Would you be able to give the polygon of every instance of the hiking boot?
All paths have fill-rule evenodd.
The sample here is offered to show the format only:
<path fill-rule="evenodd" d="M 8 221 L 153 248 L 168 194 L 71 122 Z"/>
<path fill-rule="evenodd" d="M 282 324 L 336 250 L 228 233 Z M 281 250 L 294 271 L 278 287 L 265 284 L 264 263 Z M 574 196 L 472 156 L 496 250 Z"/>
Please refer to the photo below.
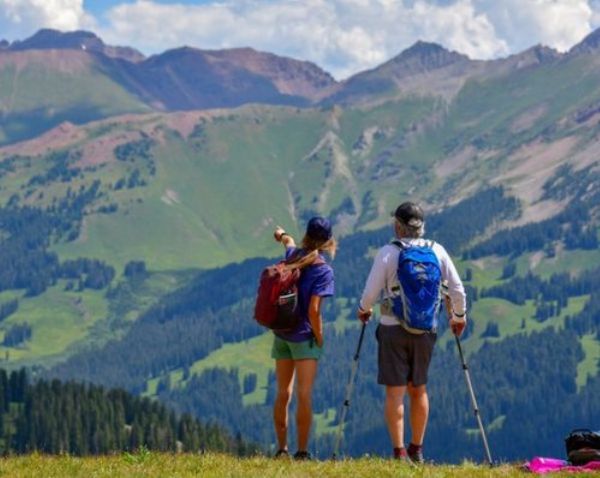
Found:
<path fill-rule="evenodd" d="M 289 453 L 288 450 L 284 449 L 280 449 L 275 453 L 274 458 L 287 458 L 289 457 Z"/>
<path fill-rule="evenodd" d="M 312 458 L 309 452 L 307 451 L 298 451 L 293 455 L 294 460 L 311 460 Z"/>
<path fill-rule="evenodd" d="M 411 443 L 409 446 L 407 453 L 411 461 L 416 464 L 424 464 L 423 448 L 422 445 L 415 445 Z"/>

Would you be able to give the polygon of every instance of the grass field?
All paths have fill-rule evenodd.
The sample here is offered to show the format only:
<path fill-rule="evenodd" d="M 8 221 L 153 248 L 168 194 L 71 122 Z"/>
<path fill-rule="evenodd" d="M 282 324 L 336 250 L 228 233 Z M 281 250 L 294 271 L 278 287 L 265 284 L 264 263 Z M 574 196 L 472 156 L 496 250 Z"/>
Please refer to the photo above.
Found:
<path fill-rule="evenodd" d="M 196 362 L 190 367 L 190 375 L 199 374 L 206 370 L 214 368 L 237 369 L 241 387 L 243 387 L 243 379 L 249 374 L 253 373 L 257 375 L 257 384 L 254 391 L 243 396 L 243 405 L 258 404 L 263 404 L 266 399 L 269 372 L 273 367 L 273 361 L 270 356 L 270 352 L 272 341 L 272 334 L 268 332 L 243 342 L 226 344 L 210 354 L 206 358 Z M 170 373 L 171 386 L 175 388 L 183 386 L 183 371 L 179 369 Z M 153 394 L 158 384 L 158 379 L 153 379 L 148 382 L 148 393 Z"/>
<path fill-rule="evenodd" d="M 321 413 L 313 413 L 313 419 L 315 436 L 320 436 L 326 433 L 336 433 L 339 429 L 339 425 L 335 423 L 336 416 L 339 410 L 335 408 L 329 408 Z"/>
<path fill-rule="evenodd" d="M 515 262 L 516 268 L 516 275 L 520 276 L 524 276 L 530 272 L 547 281 L 554 274 L 568 273 L 572 275 L 576 275 L 584 271 L 594 268 L 600 261 L 600 250 L 569 250 L 561 248 L 555 252 L 554 257 L 548 257 L 541 251 L 523 254 L 517 258 Z M 498 277 L 501 276 L 502 270 L 498 270 Z"/>
<path fill-rule="evenodd" d="M 117 292 L 110 298 L 106 298 L 106 290 L 65 291 L 64 288 L 68 281 L 61 280 L 42 295 L 31 298 L 23 298 L 21 292 L 7 291 L 0 293 L 0 304 L 16 298 L 20 301 L 18 310 L 4 321 L 0 326 L 0 342 L 4 333 L 13 325 L 27 323 L 32 327 L 32 339 L 16 347 L 5 347 L 0 344 L 0 363 L 5 366 L 7 362 L 13 367 L 43 362 L 47 366 L 64 359 L 79 347 L 108 340 L 115 337 L 126 324 L 136 320 L 140 314 L 152 306 L 164 295 L 187 282 L 196 273 L 193 271 L 148 273 L 145 279 L 113 281 Z"/>
<path fill-rule="evenodd" d="M 416 467 L 378 458 L 365 458 L 352 460 L 299 462 L 285 459 L 275 460 L 264 457 L 240 458 L 219 454 L 207 454 L 199 455 L 183 454 L 177 455 L 142 452 L 135 454 L 127 454 L 101 457 L 79 458 L 67 456 L 53 457 L 34 454 L 34 455 L 7 458 L 0 461 L 0 475 L 4 477 L 99 477 L 143 477 L 147 478 L 160 477 L 216 477 L 307 477 L 344 478 L 360 476 L 393 477 L 401 476 L 425 478 L 466 477 L 482 478 L 527 476 L 516 466 L 506 465 L 494 468 L 479 466 L 468 463 L 456 466 L 430 466 Z"/>
<path fill-rule="evenodd" d="M 569 298 L 568 306 L 563 309 L 559 316 L 550 318 L 544 322 L 540 322 L 534 318 L 535 306 L 533 301 L 528 301 L 523 305 L 517 305 L 505 300 L 496 298 L 486 298 L 476 301 L 469 315 L 472 320 L 474 329 L 472 335 L 464 341 L 466 352 L 471 353 L 479 349 L 486 341 L 495 342 L 519 333 L 529 333 L 535 331 L 540 331 L 548 327 L 561 328 L 564 324 L 564 320 L 567 315 L 573 316 L 582 310 L 589 297 L 589 295 Z M 490 322 L 496 323 L 501 337 L 481 337 Z M 441 345 L 445 346 L 447 341 L 452 339 L 449 333 L 440 338 Z"/>
<path fill-rule="evenodd" d="M 58 285 L 49 289 L 41 296 L 21 301 L 19 309 L 3 323 L 3 329 L 7 328 L 14 324 L 27 322 L 32 328 L 33 332 L 32 339 L 22 346 L 15 348 L 0 347 L 0 355 L 4 360 L 8 356 L 11 363 L 27 362 L 43 358 L 46 363 L 52 358 L 56 358 L 63 354 L 68 348 L 86 337 L 92 327 L 99 321 L 106 317 L 107 309 L 107 303 L 104 298 L 104 291 L 94 291 L 70 292 L 64 291 L 64 281 L 59 281 Z"/>
<path fill-rule="evenodd" d="M 593 377 L 597 374 L 600 366 L 600 343 L 597 339 L 595 334 L 589 334 L 581 337 L 581 344 L 585 354 L 585 358 L 578 364 L 576 382 L 578 389 L 579 389 L 586 385 L 588 378 Z"/>

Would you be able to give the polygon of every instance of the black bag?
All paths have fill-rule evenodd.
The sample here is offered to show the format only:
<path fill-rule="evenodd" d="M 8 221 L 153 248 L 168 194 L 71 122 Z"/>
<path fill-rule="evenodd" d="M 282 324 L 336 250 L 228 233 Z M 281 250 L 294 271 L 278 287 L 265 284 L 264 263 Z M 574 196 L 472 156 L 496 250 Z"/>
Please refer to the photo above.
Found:
<path fill-rule="evenodd" d="M 600 461 L 600 433 L 592 431 L 588 429 L 573 429 L 565 439 L 566 449 L 568 460 L 571 464 L 577 466 L 584 465 L 592 461 Z"/>

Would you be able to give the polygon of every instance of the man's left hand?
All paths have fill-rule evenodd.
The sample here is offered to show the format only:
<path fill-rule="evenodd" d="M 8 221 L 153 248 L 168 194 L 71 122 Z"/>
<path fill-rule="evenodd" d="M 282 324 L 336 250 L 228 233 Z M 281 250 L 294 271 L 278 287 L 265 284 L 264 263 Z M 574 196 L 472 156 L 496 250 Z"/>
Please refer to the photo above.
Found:
<path fill-rule="evenodd" d="M 453 316 L 449 323 L 451 329 L 453 333 L 456 337 L 460 337 L 464 331 L 466 327 L 467 323 L 466 316 L 462 317 Z"/>
<path fill-rule="evenodd" d="M 357 311 L 357 316 L 359 320 L 365 324 L 369 321 L 372 315 L 372 309 L 368 310 L 364 310 L 360 308 Z"/>

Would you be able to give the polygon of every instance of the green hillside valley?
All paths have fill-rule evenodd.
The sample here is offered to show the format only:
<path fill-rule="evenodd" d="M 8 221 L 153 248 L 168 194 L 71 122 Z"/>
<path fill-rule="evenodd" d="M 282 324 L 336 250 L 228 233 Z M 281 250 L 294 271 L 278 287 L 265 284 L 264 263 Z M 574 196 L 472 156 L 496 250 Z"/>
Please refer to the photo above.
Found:
<path fill-rule="evenodd" d="M 383 459 L 390 449 L 382 411 L 383 391 L 377 384 L 375 324 L 368 325 L 351 408 L 344 427 L 343 456 L 363 459 L 337 462 L 324 471 L 318 462 L 296 470 L 258 458 L 240 460 L 211 453 L 275 452 L 272 411 L 275 390 L 272 333 L 255 324 L 253 310 L 259 273 L 283 253 L 272 232 L 278 224 L 299 239 L 310 216 L 330 217 L 340 246 L 334 262 L 336 295 L 324 303 L 325 351 L 314 392 L 313 455 L 326 460 L 331 456 L 360 323 L 354 316 L 376 250 L 392 238 L 390 211 L 406 199 L 421 202 L 426 212 L 426 236 L 443 244 L 455 260 L 467 290 L 469 323 L 463 339 L 481 411 L 496 460 L 515 463 L 536 455 L 563 456 L 563 437 L 573 428 L 600 424 L 600 290 L 600 31 L 595 32 L 565 54 L 542 46 L 493 61 L 474 60 L 433 43 L 419 42 L 378 67 L 339 82 L 317 65 L 250 49 L 203 50 L 186 47 L 147 57 L 131 49 L 114 49 L 91 33 L 44 31 L 0 50 L 0 366 L 10 372 L 25 368 L 32 383 L 82 382 L 127 393 L 142 403 L 154 404 L 201 427 L 214 426 L 220 437 L 206 446 L 207 455 L 158 455 L 177 450 L 175 435 L 169 448 L 149 446 L 151 431 L 117 456 L 97 459 L 30 457 L 2 461 L 1 473 L 17 475 L 24 466 L 50 470 L 48 476 L 86 476 L 91 467 L 100 467 L 99 476 L 159 476 L 174 468 L 180 476 L 260 475 L 266 466 L 274 476 L 346 476 L 353 467 L 383 476 L 414 470 L 389 467 Z M 418 476 L 489 476 L 518 474 L 510 467 L 482 471 L 483 450 L 451 334 L 442 323 L 430 374 L 431 417 L 427 434 L 427 453 L 435 462 L 467 465 L 423 469 Z M 6 454 L 21 400 L 8 400 L 0 430 L 0 447 Z M 25 451 L 54 452 L 35 443 Z"/>

